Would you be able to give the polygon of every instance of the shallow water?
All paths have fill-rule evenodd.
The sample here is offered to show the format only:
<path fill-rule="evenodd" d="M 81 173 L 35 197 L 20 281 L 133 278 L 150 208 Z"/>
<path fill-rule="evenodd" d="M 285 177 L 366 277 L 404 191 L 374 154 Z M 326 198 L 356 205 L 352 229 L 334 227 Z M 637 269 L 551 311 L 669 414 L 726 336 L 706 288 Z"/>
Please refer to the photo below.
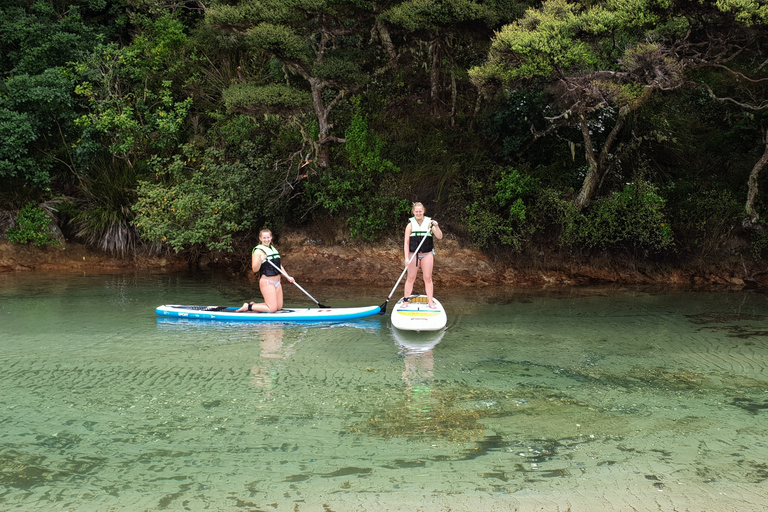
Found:
<path fill-rule="evenodd" d="M 242 279 L 202 275 L 68 275 L 0 273 L 0 510 L 274 510 L 299 511 L 406 510 L 763 510 L 768 498 L 768 295 L 752 292 L 708 292 L 589 288 L 541 292 L 500 290 L 444 291 L 439 295 L 449 314 L 448 328 L 440 333 L 397 333 L 385 315 L 331 326 L 223 323 L 155 318 L 154 307 L 164 303 L 235 305 L 252 296 L 254 284 Z M 381 304 L 389 290 L 308 287 L 325 305 L 346 306 Z M 313 306 L 296 288 L 286 288 L 287 305 Z"/>

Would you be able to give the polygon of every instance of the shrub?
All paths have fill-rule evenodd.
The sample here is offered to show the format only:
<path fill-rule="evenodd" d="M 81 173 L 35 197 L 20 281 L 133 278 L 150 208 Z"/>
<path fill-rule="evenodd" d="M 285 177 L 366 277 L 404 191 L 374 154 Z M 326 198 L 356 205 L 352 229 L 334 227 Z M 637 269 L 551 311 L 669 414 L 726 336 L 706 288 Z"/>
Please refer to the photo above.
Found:
<path fill-rule="evenodd" d="M 264 222 L 270 210 L 276 210 L 279 206 L 269 201 L 269 187 L 273 186 L 276 179 L 268 158 L 255 155 L 246 162 L 227 162 L 220 151 L 211 148 L 202 154 L 190 144 L 182 148 L 185 154 L 168 159 L 154 159 L 153 164 L 156 174 L 154 180 L 141 181 L 138 190 L 138 201 L 133 207 L 136 217 L 136 228 L 145 240 L 167 244 L 176 251 L 194 248 L 221 251 L 233 251 L 233 236 L 252 227 L 260 227 Z"/>
<path fill-rule="evenodd" d="M 467 225 L 467 229 L 474 243 L 481 247 L 489 247 L 495 245 L 513 246 L 516 250 L 520 250 L 525 242 L 538 230 L 538 226 L 529 214 L 529 206 L 538 187 L 538 181 L 529 176 L 523 176 L 517 169 L 511 168 L 502 172 L 493 185 L 495 193 L 488 196 L 485 185 L 477 179 L 470 182 L 475 200 L 467 206 L 464 219 Z"/>
<path fill-rule="evenodd" d="M 680 196 L 674 210 L 675 228 L 684 242 L 683 250 L 701 256 L 719 252 L 732 233 L 734 227 L 744 215 L 744 202 L 735 197 L 734 193 L 727 189 L 717 190 L 691 186 L 676 186 L 671 192 Z"/>
<path fill-rule="evenodd" d="M 561 240 L 564 244 L 603 249 L 639 249 L 659 251 L 673 247 L 674 237 L 664 209 L 666 201 L 657 192 L 654 186 L 642 182 L 638 184 L 628 184 L 621 192 L 615 192 L 608 197 L 595 200 L 582 212 L 573 207 L 564 210 Z"/>
<path fill-rule="evenodd" d="M 370 241 L 390 227 L 391 220 L 408 212 L 409 208 L 408 202 L 393 195 L 394 183 L 393 176 L 401 170 L 390 161 L 382 157 L 381 153 L 384 143 L 369 127 L 366 119 L 357 113 L 345 134 L 347 152 L 351 168 L 335 169 L 332 173 L 321 175 L 318 182 L 308 184 L 307 191 L 313 203 L 321 206 L 330 214 L 347 213 L 351 237 Z"/>
<path fill-rule="evenodd" d="M 61 245 L 51 234 L 50 224 L 51 220 L 42 209 L 33 203 L 29 203 L 18 212 L 15 218 L 15 226 L 9 228 L 6 233 L 7 238 L 14 243 L 33 243 L 38 246 L 48 244 L 56 246 Z"/>

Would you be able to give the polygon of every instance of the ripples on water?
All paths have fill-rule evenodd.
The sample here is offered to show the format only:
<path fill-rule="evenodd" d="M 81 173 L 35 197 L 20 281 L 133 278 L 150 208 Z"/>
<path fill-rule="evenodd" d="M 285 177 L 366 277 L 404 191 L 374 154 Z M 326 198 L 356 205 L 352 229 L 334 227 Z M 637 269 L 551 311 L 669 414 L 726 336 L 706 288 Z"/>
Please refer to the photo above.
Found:
<path fill-rule="evenodd" d="M 451 291 L 440 294 L 450 316 L 447 329 L 438 333 L 394 332 L 385 316 L 327 326 L 223 323 L 155 318 L 154 306 L 164 303 L 236 305 L 252 297 L 253 284 L 245 280 L 210 276 L 126 275 L 77 276 L 0 274 L 0 387 L 0 509 L 5 510 L 448 510 L 685 510 L 761 510 L 768 501 L 767 297 L 761 293 L 580 289 L 557 292 Z M 313 296 L 336 306 L 381 304 L 388 290 L 312 289 Z M 286 288 L 287 303 L 311 307 L 300 292 Z"/>

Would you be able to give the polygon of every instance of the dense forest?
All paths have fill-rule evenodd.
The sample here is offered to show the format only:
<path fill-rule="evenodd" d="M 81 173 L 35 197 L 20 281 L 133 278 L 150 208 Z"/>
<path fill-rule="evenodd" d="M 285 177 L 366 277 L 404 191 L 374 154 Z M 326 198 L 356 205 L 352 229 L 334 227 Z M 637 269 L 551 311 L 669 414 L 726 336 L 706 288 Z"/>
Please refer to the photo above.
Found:
<path fill-rule="evenodd" d="M 724 258 L 762 259 L 768 251 L 764 171 L 768 158 L 768 4 L 754 0 L 544 0 L 188 0 L 0 0 L 0 234 L 14 243 L 55 244 L 71 239 L 117 255 L 177 251 L 193 260 L 208 251 L 249 250 L 259 229 L 269 226 L 275 233 L 304 228 L 325 245 L 350 240 L 370 243 L 400 235 L 413 201 L 421 201 L 452 237 L 495 254 L 568 253 L 614 255 L 652 261 L 717 261 Z"/>

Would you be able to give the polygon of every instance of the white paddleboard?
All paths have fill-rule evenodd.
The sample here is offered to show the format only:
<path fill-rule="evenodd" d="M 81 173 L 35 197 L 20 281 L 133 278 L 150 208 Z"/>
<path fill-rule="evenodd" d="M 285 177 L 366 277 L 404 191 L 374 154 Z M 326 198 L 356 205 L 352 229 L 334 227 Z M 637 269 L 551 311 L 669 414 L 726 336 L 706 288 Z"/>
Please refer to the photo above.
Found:
<path fill-rule="evenodd" d="M 406 304 L 402 298 L 394 306 L 391 313 L 391 322 L 394 327 L 398 329 L 412 331 L 435 331 L 444 328 L 447 322 L 447 315 L 442 305 L 437 299 L 433 299 L 435 309 L 430 308 L 428 304 L 428 300 L 426 295 L 411 295 Z"/>

